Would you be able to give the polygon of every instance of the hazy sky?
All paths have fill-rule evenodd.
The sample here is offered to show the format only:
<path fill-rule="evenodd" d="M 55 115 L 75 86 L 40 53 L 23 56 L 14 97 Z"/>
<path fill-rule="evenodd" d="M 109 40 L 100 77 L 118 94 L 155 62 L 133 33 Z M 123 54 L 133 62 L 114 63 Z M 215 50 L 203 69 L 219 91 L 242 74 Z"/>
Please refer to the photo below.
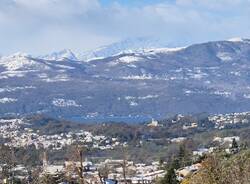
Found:
<path fill-rule="evenodd" d="M 146 36 L 150 36 L 162 39 L 168 43 L 175 43 L 183 45 L 211 40 L 218 40 L 227 39 L 233 37 L 246 37 L 250 38 L 250 0 L 116 0 L 22 0 L 0 0 L 0 54 L 6 54 L 21 51 L 33 54 L 43 54 L 66 48 L 79 52 L 121 40 L 127 38 Z"/>

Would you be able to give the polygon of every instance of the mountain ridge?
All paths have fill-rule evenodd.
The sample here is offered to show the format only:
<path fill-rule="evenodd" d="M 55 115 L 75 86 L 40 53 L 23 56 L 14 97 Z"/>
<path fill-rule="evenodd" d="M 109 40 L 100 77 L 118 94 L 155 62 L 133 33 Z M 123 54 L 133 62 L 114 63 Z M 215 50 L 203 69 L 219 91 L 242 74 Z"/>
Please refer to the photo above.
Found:
<path fill-rule="evenodd" d="M 223 113 L 249 111 L 250 89 L 250 72 L 250 41 L 246 39 L 229 41 L 219 41 L 196 44 L 187 47 L 171 49 L 167 48 L 156 48 L 128 53 L 123 53 L 100 59 L 96 59 L 86 62 L 66 58 L 57 60 L 51 60 L 38 58 L 25 54 L 16 54 L 12 56 L 2 57 L 0 61 L 0 80 L 1 84 L 0 91 L 0 116 L 13 114 L 17 115 L 28 114 L 46 114 L 55 117 L 60 117 L 83 120 L 89 118 L 136 117 L 140 118 L 147 117 L 163 117 L 180 113 L 184 114 L 205 112 L 210 113 Z"/>

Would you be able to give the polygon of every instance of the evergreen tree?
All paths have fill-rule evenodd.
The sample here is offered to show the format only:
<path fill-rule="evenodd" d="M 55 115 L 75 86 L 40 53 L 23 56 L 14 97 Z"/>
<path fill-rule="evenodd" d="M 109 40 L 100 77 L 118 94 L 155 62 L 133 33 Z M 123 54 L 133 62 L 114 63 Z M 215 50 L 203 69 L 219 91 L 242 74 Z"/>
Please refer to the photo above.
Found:
<path fill-rule="evenodd" d="M 181 166 L 180 161 L 177 157 L 177 159 L 175 159 L 171 162 L 173 163 L 171 164 L 174 169 L 179 169 Z"/>
<path fill-rule="evenodd" d="M 234 154 L 239 152 L 239 147 L 237 142 L 235 138 L 233 138 L 231 148 L 231 153 L 233 153 Z"/>
<path fill-rule="evenodd" d="M 163 179 L 160 180 L 160 184 L 179 184 L 179 181 L 177 180 L 176 171 L 175 173 L 176 169 L 180 168 L 180 164 L 179 159 L 174 159 L 171 163 L 167 169 L 167 172 Z"/>
<path fill-rule="evenodd" d="M 176 176 L 175 170 L 173 166 L 171 166 L 167 171 L 167 173 L 161 181 L 160 184 L 177 184 L 179 183 Z"/>
<path fill-rule="evenodd" d="M 235 138 L 233 138 L 232 143 L 232 144 L 231 148 L 234 149 L 238 149 L 238 147 L 239 147 L 237 142 Z"/>
<path fill-rule="evenodd" d="M 181 144 L 179 148 L 179 153 L 178 151 L 177 159 L 179 163 L 179 167 L 175 168 L 177 169 L 181 167 L 184 167 L 190 164 L 191 164 L 191 160 L 189 156 L 188 150 L 186 148 L 184 144 Z"/>
<path fill-rule="evenodd" d="M 186 154 L 185 153 L 186 149 L 185 151 L 185 147 L 182 143 L 179 148 L 179 151 L 178 156 L 180 159 L 184 158 Z"/>

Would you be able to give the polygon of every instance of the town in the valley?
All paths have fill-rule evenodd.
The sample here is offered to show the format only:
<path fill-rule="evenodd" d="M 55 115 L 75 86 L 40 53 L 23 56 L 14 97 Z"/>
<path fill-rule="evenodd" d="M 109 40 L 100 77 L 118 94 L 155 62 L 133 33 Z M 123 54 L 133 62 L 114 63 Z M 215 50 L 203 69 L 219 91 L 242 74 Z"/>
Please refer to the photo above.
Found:
<path fill-rule="evenodd" d="M 132 141 L 125 141 L 118 136 L 112 136 L 93 133 L 89 130 L 79 129 L 74 129 L 56 134 L 51 134 L 41 133 L 39 129 L 32 127 L 29 121 L 24 118 L 4 118 L 0 120 L 1 156 L 1 183 L 16 183 L 21 182 L 30 183 L 34 183 L 41 180 L 46 183 L 100 183 L 104 184 L 123 183 L 156 183 L 166 176 L 167 172 L 167 168 L 172 162 L 162 157 L 156 158 L 150 160 L 130 159 L 129 153 Z M 172 156 L 179 160 L 179 167 L 174 169 L 177 181 L 181 182 L 188 176 L 199 171 L 202 167 L 202 163 L 201 159 L 207 154 L 211 154 L 219 150 L 229 154 L 237 154 L 241 149 L 245 148 L 240 136 L 234 136 L 213 136 L 210 145 L 200 147 L 196 147 L 189 151 L 189 160 L 184 162 L 182 161 L 187 158 L 184 152 L 184 148 L 188 146 L 189 137 L 182 136 L 178 137 L 166 137 L 163 141 L 168 142 L 168 147 L 174 145 L 179 148 Z M 240 126 L 245 126 L 249 124 L 249 112 L 239 113 L 214 115 L 207 118 L 212 124 L 215 131 L 221 131 L 227 128 L 227 125 Z M 39 158 L 36 162 L 29 164 L 16 159 L 15 154 L 16 150 L 29 149 L 31 146 L 33 150 L 38 150 Z M 185 116 L 178 115 L 170 121 L 172 124 L 176 124 L 180 121 L 182 122 L 181 131 L 191 131 L 199 128 L 200 122 L 190 121 L 185 122 Z M 145 129 L 152 130 L 165 128 L 162 122 L 152 119 L 153 120 L 142 125 Z M 147 144 L 153 144 L 156 139 L 142 138 L 146 136 L 141 136 L 137 142 L 135 147 L 142 147 Z M 64 156 L 54 159 L 49 158 L 59 153 L 65 152 L 67 151 L 68 156 Z M 118 149 L 121 151 L 120 156 L 115 158 L 110 153 Z M 95 152 L 99 154 L 89 154 L 86 152 Z M 152 152 L 152 155 L 157 154 Z"/>

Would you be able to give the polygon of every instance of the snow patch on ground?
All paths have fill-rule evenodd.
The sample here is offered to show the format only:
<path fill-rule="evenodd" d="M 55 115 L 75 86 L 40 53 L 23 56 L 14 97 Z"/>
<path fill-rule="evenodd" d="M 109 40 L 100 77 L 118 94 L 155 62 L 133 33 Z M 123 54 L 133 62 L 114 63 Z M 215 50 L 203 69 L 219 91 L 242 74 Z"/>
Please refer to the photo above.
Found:
<path fill-rule="evenodd" d="M 138 102 L 132 101 L 130 102 L 130 106 L 138 106 L 140 104 L 136 103 Z"/>
<path fill-rule="evenodd" d="M 52 102 L 53 105 L 59 107 L 81 107 L 81 105 L 77 104 L 76 101 L 72 100 L 68 100 L 60 98 L 56 98 L 58 99 L 54 99 Z"/>
<path fill-rule="evenodd" d="M 213 94 L 226 97 L 230 97 L 231 96 L 231 92 L 223 91 L 216 91 L 211 94 Z"/>
<path fill-rule="evenodd" d="M 119 58 L 119 61 L 122 63 L 131 63 L 135 62 L 140 61 L 141 58 L 140 57 L 132 56 L 126 56 Z"/>
<path fill-rule="evenodd" d="M 138 97 L 139 100 L 143 100 L 148 99 L 158 98 L 160 96 L 158 95 L 146 95 L 148 96 L 144 96 Z"/>
<path fill-rule="evenodd" d="M 38 74 L 37 76 L 42 79 L 44 79 L 48 78 L 48 75 L 45 73 L 40 73 L 42 74 Z"/>
<path fill-rule="evenodd" d="M 243 97 L 247 99 L 250 99 L 250 94 L 244 94 Z"/>
<path fill-rule="evenodd" d="M 59 64 L 54 65 L 57 67 L 59 67 L 65 69 L 75 69 L 75 67 L 68 66 Z"/>
<path fill-rule="evenodd" d="M 2 98 L 0 99 L 0 103 L 4 104 L 7 103 L 12 103 L 17 101 L 17 99 L 4 97 L 5 98 Z"/>
<path fill-rule="evenodd" d="M 193 91 L 189 90 L 185 90 L 184 93 L 188 95 L 194 93 Z"/>
<path fill-rule="evenodd" d="M 229 73 L 233 75 L 236 76 L 241 76 L 241 72 L 236 71 L 233 71 Z"/>
<path fill-rule="evenodd" d="M 160 96 L 158 95 L 148 95 L 144 96 L 140 96 L 138 97 L 130 96 L 125 96 L 124 98 L 127 100 L 137 100 L 135 99 L 139 100 L 143 100 L 157 98 Z"/>
<path fill-rule="evenodd" d="M 60 74 L 62 75 L 56 75 L 55 77 L 51 78 L 43 78 L 42 81 L 49 82 L 65 82 L 70 81 L 70 77 L 69 79 L 68 75 L 64 74 Z"/>
<path fill-rule="evenodd" d="M 127 66 L 131 67 L 136 68 L 136 67 L 133 63 L 137 62 L 141 60 L 141 58 L 136 56 L 124 56 L 122 57 L 121 57 L 118 59 L 111 62 L 109 62 L 109 66 L 115 66 L 121 63 L 124 64 L 130 64 Z"/>
<path fill-rule="evenodd" d="M 219 54 L 218 52 L 216 56 L 221 60 L 227 62 L 227 61 L 231 61 L 232 59 L 232 58 L 229 53 L 223 52 L 219 52 Z"/>
<path fill-rule="evenodd" d="M 1 75 L 2 78 L 6 78 L 6 79 L 14 77 L 20 77 L 18 78 L 23 77 L 24 77 L 26 73 L 25 71 L 4 71 L 6 72 L 2 72 Z"/>
<path fill-rule="evenodd" d="M 136 97 L 130 96 L 125 96 L 126 101 L 127 100 L 131 100 L 136 99 Z"/>
<path fill-rule="evenodd" d="M 129 66 L 127 67 L 133 68 L 137 68 L 137 66 L 133 64 L 130 64 L 126 66 Z"/>
<path fill-rule="evenodd" d="M 207 76 L 201 73 L 199 74 L 192 74 L 190 77 L 194 79 L 199 79 L 197 80 L 204 78 L 202 77 Z"/>
<path fill-rule="evenodd" d="M 33 86 L 16 87 L 8 87 L 8 86 L 4 88 L 0 88 L 0 93 L 7 92 L 14 92 L 18 90 L 33 89 L 37 88 Z"/>
<path fill-rule="evenodd" d="M 142 75 L 133 75 L 122 77 L 122 79 L 129 80 L 149 80 L 153 79 L 152 75 L 148 74 L 144 74 Z"/>

